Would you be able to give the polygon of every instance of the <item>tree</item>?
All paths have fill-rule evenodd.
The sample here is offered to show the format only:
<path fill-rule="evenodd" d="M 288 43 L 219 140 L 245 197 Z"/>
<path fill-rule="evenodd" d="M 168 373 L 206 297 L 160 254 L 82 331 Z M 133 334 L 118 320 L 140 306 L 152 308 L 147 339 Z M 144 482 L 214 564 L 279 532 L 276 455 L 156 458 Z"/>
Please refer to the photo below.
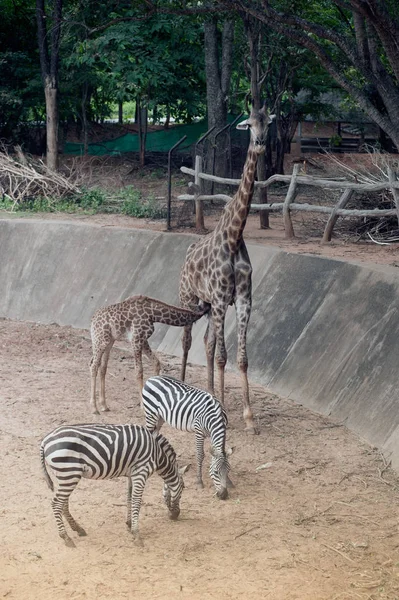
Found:
<path fill-rule="evenodd" d="M 53 0 L 50 15 L 46 9 L 46 5 L 45 0 L 36 0 L 36 9 L 38 38 L 41 72 L 44 89 L 46 106 L 46 124 L 47 148 L 46 159 L 48 168 L 52 170 L 57 170 L 58 166 L 58 76 L 60 41 L 62 10 L 62 0 Z"/>
<path fill-rule="evenodd" d="M 0 137 L 14 143 L 22 144 L 26 135 L 26 128 L 25 124 L 29 119 L 40 120 L 43 113 L 42 90 L 39 67 L 37 63 L 38 50 L 36 45 L 32 45 L 31 40 L 35 37 L 36 29 L 31 17 L 32 0 L 3 0 L 0 27 Z"/>
<path fill-rule="evenodd" d="M 237 9 L 261 21 L 269 27 L 307 49 L 317 57 L 321 64 L 340 86 L 357 102 L 359 106 L 393 141 L 399 150 L 399 21 L 396 2 L 392 0 L 326 0 L 322 3 L 316 0 L 310 2 L 299 0 L 293 3 L 285 0 L 218 0 L 218 3 L 229 9 Z"/>
<path fill-rule="evenodd" d="M 207 101 L 208 128 L 215 127 L 215 133 L 226 125 L 229 94 L 231 82 L 234 35 L 234 20 L 225 20 L 220 24 L 221 30 L 220 35 L 218 18 L 214 17 L 204 22 L 204 43 Z M 214 170 L 217 175 L 225 176 L 227 160 L 224 150 L 225 139 L 217 138 L 218 142 L 214 142 L 214 155 L 216 159 Z"/>

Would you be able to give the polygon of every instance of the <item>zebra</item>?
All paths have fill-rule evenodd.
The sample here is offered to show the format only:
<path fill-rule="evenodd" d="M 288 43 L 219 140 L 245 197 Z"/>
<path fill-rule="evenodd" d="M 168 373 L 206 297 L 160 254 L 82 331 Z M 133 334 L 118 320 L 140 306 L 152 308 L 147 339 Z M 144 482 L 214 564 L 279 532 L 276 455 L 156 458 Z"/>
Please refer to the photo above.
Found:
<path fill-rule="evenodd" d="M 69 497 L 82 477 L 90 479 L 109 479 L 124 476 L 128 477 L 127 511 L 127 525 L 137 543 L 142 544 L 139 534 L 138 520 L 144 486 L 148 477 L 156 472 L 164 479 L 163 496 L 171 519 L 176 520 L 180 512 L 179 506 L 184 484 L 182 476 L 189 467 L 182 467 L 179 471 L 174 449 L 165 437 L 158 433 L 153 434 L 144 427 L 137 425 L 84 424 L 60 426 L 44 437 L 40 446 L 41 464 L 48 487 L 54 492 L 54 486 L 48 471 L 48 466 L 57 483 L 57 490 L 52 501 L 52 508 L 60 536 L 68 547 L 76 547 L 73 541 L 67 534 L 63 520 L 63 515 L 72 529 L 80 536 L 85 536 L 86 532 L 75 520 L 69 511 Z"/>
<path fill-rule="evenodd" d="M 225 448 L 227 421 L 227 415 L 220 402 L 208 392 L 198 389 L 169 376 L 153 376 L 146 381 L 142 391 L 142 407 L 145 413 L 146 426 L 152 432 L 161 428 L 162 424 L 166 422 L 174 428 L 186 431 L 194 431 L 196 436 L 197 478 L 198 487 L 203 488 L 202 471 L 202 466 L 204 458 L 204 437 L 210 437 L 212 458 L 210 468 L 210 475 L 213 481 L 217 495 L 221 499 L 226 499 L 228 495 L 227 487 L 233 486 L 228 476 L 230 468 Z"/>

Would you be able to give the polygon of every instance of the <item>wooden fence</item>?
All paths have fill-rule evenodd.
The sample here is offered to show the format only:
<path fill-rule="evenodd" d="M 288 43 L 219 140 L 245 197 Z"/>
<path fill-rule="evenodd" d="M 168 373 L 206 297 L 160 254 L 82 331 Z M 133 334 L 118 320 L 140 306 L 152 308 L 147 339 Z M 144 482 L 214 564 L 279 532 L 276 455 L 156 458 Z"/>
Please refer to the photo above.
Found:
<path fill-rule="evenodd" d="M 285 237 L 289 239 L 295 237 L 291 216 L 292 211 L 299 211 L 329 214 L 323 236 L 323 242 L 330 242 L 333 229 L 339 217 L 357 216 L 378 217 L 397 216 L 399 223 L 399 182 L 395 173 L 392 169 L 388 169 L 388 180 L 375 183 L 356 183 L 345 180 L 324 179 L 306 175 L 299 175 L 300 164 L 294 164 L 292 175 L 274 175 L 264 181 L 255 182 L 255 186 L 259 188 L 267 188 L 276 182 L 282 182 L 290 184 L 284 201 L 270 204 L 251 204 L 251 210 L 257 210 L 282 211 L 285 233 Z M 185 194 L 178 196 L 178 200 L 190 200 L 195 202 L 196 222 L 196 228 L 200 230 L 204 229 L 203 201 L 216 199 L 228 202 L 232 198 L 224 194 L 207 195 L 202 193 L 202 181 L 212 181 L 223 185 L 238 186 L 241 180 L 220 177 L 201 172 L 202 161 L 200 156 L 196 156 L 195 169 L 181 167 L 182 172 L 194 177 L 194 182 L 189 182 L 189 187 L 193 194 Z M 376 209 L 366 210 L 345 208 L 354 193 L 374 192 L 381 191 L 386 189 L 391 191 L 395 208 L 389 209 Z M 304 185 L 343 191 L 336 205 L 331 207 L 294 202 L 299 185 Z"/>

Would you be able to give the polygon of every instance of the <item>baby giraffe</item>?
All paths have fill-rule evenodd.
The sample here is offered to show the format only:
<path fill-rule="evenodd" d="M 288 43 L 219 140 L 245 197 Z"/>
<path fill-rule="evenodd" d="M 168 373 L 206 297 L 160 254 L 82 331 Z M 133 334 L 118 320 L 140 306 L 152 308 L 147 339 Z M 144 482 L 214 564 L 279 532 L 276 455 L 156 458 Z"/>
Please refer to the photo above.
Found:
<path fill-rule="evenodd" d="M 115 341 L 125 338 L 131 342 L 134 356 L 137 382 L 140 393 L 143 387 L 143 376 L 142 353 L 152 360 L 154 371 L 158 375 L 161 367 L 160 362 L 149 346 L 148 340 L 154 331 L 154 323 L 161 323 L 174 326 L 186 326 L 198 320 L 209 311 L 211 305 L 205 304 L 197 312 L 165 303 L 150 297 L 140 295 L 131 297 L 121 302 L 98 309 L 94 314 L 91 321 L 92 357 L 90 364 L 91 380 L 91 398 L 90 403 L 94 414 L 98 414 L 96 399 L 96 376 L 100 367 L 100 376 L 99 406 L 102 411 L 108 411 L 105 396 L 105 378 L 110 352 Z"/>

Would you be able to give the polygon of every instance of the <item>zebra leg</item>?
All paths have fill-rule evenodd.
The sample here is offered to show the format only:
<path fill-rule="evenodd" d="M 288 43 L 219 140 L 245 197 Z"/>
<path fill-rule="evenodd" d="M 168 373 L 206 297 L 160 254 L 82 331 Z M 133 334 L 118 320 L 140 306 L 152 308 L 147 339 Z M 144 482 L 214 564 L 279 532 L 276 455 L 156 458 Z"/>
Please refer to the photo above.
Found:
<path fill-rule="evenodd" d="M 115 340 L 111 340 L 108 344 L 104 350 L 101 358 L 100 371 L 100 387 L 99 400 L 100 408 L 102 412 L 109 411 L 109 409 L 106 403 L 105 394 L 105 379 L 109 357 L 112 348 Z"/>
<path fill-rule="evenodd" d="M 69 500 L 68 498 L 65 504 L 64 503 L 63 514 L 72 530 L 76 532 L 79 536 L 86 536 L 87 534 L 85 530 L 78 524 L 72 516 L 69 510 Z"/>
<path fill-rule="evenodd" d="M 73 540 L 68 535 L 62 518 L 66 506 L 68 513 L 68 501 L 71 494 L 80 480 L 80 476 L 70 480 L 67 484 L 60 483 L 52 501 L 52 507 L 54 516 L 57 524 L 58 532 L 60 536 L 68 547 L 75 547 Z"/>
<path fill-rule="evenodd" d="M 126 524 L 130 531 L 131 529 L 131 522 L 132 524 L 131 517 L 131 513 L 132 493 L 132 480 L 130 476 L 128 478 L 127 505 L 127 515 Z"/>
<path fill-rule="evenodd" d="M 196 432 L 196 447 L 197 469 L 197 487 L 202 490 L 204 487 L 202 476 L 202 471 L 203 461 L 205 456 L 204 449 L 204 436 L 200 432 Z"/>
<path fill-rule="evenodd" d="M 133 474 L 131 478 L 132 482 L 131 507 L 130 511 L 131 517 L 131 532 L 136 543 L 141 546 L 144 545 L 139 535 L 139 514 L 141 506 L 142 498 L 143 493 L 146 481 L 149 475 L 147 471 L 142 469 L 141 471 Z"/>
<path fill-rule="evenodd" d="M 148 430 L 152 433 L 155 431 L 159 431 L 159 430 L 163 423 L 163 419 L 161 424 L 158 428 L 158 424 L 161 419 L 158 415 L 157 413 L 150 412 L 150 410 L 149 409 L 145 409 L 145 425 Z"/>

